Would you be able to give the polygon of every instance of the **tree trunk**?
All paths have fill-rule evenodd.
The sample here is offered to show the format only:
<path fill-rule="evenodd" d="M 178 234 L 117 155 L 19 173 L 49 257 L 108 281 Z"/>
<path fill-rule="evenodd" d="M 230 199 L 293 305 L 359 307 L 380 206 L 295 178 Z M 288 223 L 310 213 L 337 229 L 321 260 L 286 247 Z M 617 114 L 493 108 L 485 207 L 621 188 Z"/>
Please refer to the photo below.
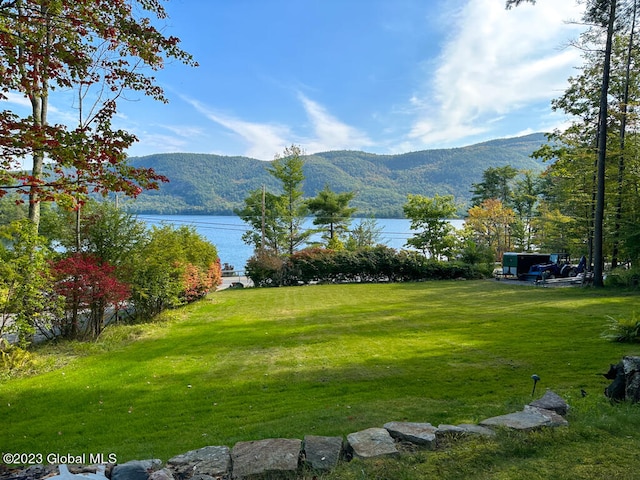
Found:
<path fill-rule="evenodd" d="M 607 35 L 603 68 L 603 78 L 601 87 L 600 104 L 600 110 L 598 132 L 597 187 L 596 196 L 596 205 L 594 219 L 594 286 L 599 287 L 603 287 L 603 269 L 604 265 L 603 248 L 603 225 L 605 201 L 605 173 L 607 138 L 608 102 L 608 97 L 612 43 L 613 39 L 617 0 L 611 0 L 607 31 Z"/>
<path fill-rule="evenodd" d="M 618 266 L 618 261 L 620 238 L 621 223 L 623 208 L 624 178 L 625 166 L 625 142 L 627 119 L 629 96 L 632 54 L 633 56 L 634 35 L 637 7 L 637 1 L 634 1 L 633 5 L 632 22 L 627 51 L 625 79 L 622 107 L 622 114 L 620 130 L 620 155 L 618 165 L 618 183 L 616 213 L 614 229 L 614 239 L 612 255 L 612 270 Z"/>

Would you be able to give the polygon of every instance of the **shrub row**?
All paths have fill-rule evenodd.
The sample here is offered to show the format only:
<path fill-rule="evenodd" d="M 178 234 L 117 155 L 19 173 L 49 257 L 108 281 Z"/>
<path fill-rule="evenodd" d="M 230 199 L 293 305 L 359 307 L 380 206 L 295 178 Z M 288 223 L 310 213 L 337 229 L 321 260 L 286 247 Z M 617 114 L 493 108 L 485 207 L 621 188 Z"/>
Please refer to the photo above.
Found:
<path fill-rule="evenodd" d="M 397 282 L 469 278 L 483 278 L 482 268 L 459 262 L 444 262 L 431 260 L 417 252 L 403 250 L 399 251 L 385 246 L 376 247 L 353 251 L 318 248 L 310 248 L 299 251 L 287 257 L 276 256 L 267 252 L 258 252 L 247 261 L 246 272 L 256 286 L 278 286 L 301 285 L 312 283 L 386 282 Z"/>

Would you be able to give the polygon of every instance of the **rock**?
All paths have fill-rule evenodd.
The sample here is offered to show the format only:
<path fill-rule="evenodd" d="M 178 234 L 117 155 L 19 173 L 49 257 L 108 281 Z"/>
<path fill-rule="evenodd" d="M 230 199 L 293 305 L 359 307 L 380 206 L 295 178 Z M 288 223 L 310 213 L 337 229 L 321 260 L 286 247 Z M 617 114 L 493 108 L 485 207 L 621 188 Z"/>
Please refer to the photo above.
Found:
<path fill-rule="evenodd" d="M 153 460 L 146 460 L 140 461 L 136 460 L 114 466 L 111 473 L 111 480 L 148 480 L 151 473 L 160 467 L 162 463 L 160 460 L 155 459 Z"/>
<path fill-rule="evenodd" d="M 394 456 L 399 454 L 393 439 L 387 430 L 383 428 L 370 428 L 365 430 L 349 434 L 347 438 L 348 447 L 355 457 L 362 458 L 370 458 L 380 456 Z"/>
<path fill-rule="evenodd" d="M 406 441 L 418 445 L 425 446 L 433 451 L 436 447 L 436 434 L 437 428 L 429 423 L 397 422 L 389 422 L 383 426 L 393 438 L 402 441 Z"/>
<path fill-rule="evenodd" d="M 51 480 L 107 480 L 107 477 L 105 475 L 105 469 L 102 465 L 99 469 L 95 469 L 92 471 L 84 471 L 79 473 L 71 472 L 68 468 L 66 464 L 60 464 L 59 467 L 59 475 L 48 477 Z"/>
<path fill-rule="evenodd" d="M 250 475 L 268 474 L 292 474 L 297 471 L 302 444 L 302 440 L 294 439 L 267 439 L 258 441 L 238 442 L 233 448 L 231 452 L 234 479 L 241 479 Z"/>
<path fill-rule="evenodd" d="M 626 398 L 634 403 L 640 402 L 640 357 L 636 356 L 625 356 L 622 361 L 626 384 L 625 387 L 625 394 Z"/>
<path fill-rule="evenodd" d="M 473 435 L 486 436 L 488 437 L 497 435 L 494 431 L 489 428 L 478 425 L 472 424 L 461 424 L 456 427 L 462 429 L 464 435 Z"/>
<path fill-rule="evenodd" d="M 330 470 L 336 467 L 343 453 L 343 441 L 342 437 L 336 437 L 308 435 L 304 437 L 304 443 L 305 461 L 311 468 L 319 470 Z"/>
<path fill-rule="evenodd" d="M 519 430 L 531 430 L 546 427 L 556 427 L 569 425 L 566 420 L 555 412 L 530 406 L 526 406 L 523 411 L 495 417 L 484 420 L 480 423 L 481 426 L 492 427 L 504 427 Z"/>
<path fill-rule="evenodd" d="M 436 434 L 438 438 L 451 437 L 456 437 L 464 435 L 465 431 L 464 429 L 458 426 L 445 424 L 438 425 Z"/>
<path fill-rule="evenodd" d="M 167 461 L 167 465 L 176 475 L 179 478 L 190 478 L 194 475 L 199 474 L 207 475 L 214 477 L 227 475 L 230 471 L 231 465 L 231 458 L 229 448 L 225 446 L 208 446 L 173 457 Z"/>
<path fill-rule="evenodd" d="M 548 390 L 543 396 L 543 397 L 530 403 L 529 405 L 535 407 L 540 408 L 546 410 L 550 410 L 555 412 L 560 415 L 565 416 L 569 410 L 569 406 L 564 400 L 564 399 L 552 391 Z"/>
<path fill-rule="evenodd" d="M 163 468 L 163 469 L 152 472 L 150 476 L 149 475 L 149 480 L 174 480 L 174 477 L 171 471 L 167 468 Z"/>
<path fill-rule="evenodd" d="M 613 401 L 617 401 L 624 400 L 626 395 L 626 376 L 624 370 L 624 366 L 623 362 L 620 362 L 615 365 L 610 365 L 609 371 L 604 375 L 606 379 L 614 380 L 609 386 L 605 388 L 604 394 Z"/>
<path fill-rule="evenodd" d="M 10 468 L 0 462 L 0 480 L 31 480 L 51 477 L 57 473 L 59 468 L 55 465 L 32 465 L 26 468 Z"/>

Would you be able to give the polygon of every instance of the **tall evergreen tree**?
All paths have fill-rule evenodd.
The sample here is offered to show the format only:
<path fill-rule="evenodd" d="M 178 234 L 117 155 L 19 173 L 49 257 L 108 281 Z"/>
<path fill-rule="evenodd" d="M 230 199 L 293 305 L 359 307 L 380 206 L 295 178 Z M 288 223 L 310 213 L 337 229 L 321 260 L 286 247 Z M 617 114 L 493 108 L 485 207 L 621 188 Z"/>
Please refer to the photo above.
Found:
<path fill-rule="evenodd" d="M 448 220 L 454 217 L 457 210 L 453 195 L 441 196 L 437 194 L 432 198 L 420 195 L 408 195 L 407 201 L 403 207 L 405 216 L 411 220 L 411 229 L 418 232 L 408 239 L 406 245 L 419 249 L 426 255 L 436 259 L 450 256 L 456 240 L 453 227 Z"/>
<path fill-rule="evenodd" d="M 242 237 L 246 243 L 253 246 L 256 250 L 267 251 L 275 255 L 291 254 L 303 244 L 313 232 L 303 228 L 303 223 L 308 211 L 303 195 L 302 185 L 304 180 L 302 152 L 299 146 L 293 145 L 284 150 L 283 155 L 277 154 L 274 160 L 267 170 L 271 175 L 280 182 L 281 193 L 268 192 L 264 187 L 250 192 L 248 197 L 244 199 L 245 204 L 243 208 L 236 211 L 237 215 L 252 228 Z"/>
<path fill-rule="evenodd" d="M 308 200 L 307 203 L 308 210 L 316 217 L 313 221 L 314 225 L 323 227 L 323 236 L 327 241 L 327 245 L 332 248 L 341 246 L 341 236 L 347 231 L 356 208 L 349 207 L 349 203 L 355 196 L 355 192 L 349 192 L 337 193 L 331 190 L 327 184 L 324 189 L 319 192 L 316 197 Z"/>
<path fill-rule="evenodd" d="M 286 246 L 288 254 L 293 254 L 296 249 L 307 240 L 311 232 L 303 229 L 302 225 L 308 212 L 306 204 L 303 197 L 304 193 L 302 187 L 305 177 L 303 171 L 304 162 L 301 156 L 303 152 L 299 146 L 293 145 L 286 148 L 282 155 L 277 155 L 272 165 L 268 170 L 271 175 L 280 181 L 283 192 L 279 200 L 279 213 L 280 219 L 286 231 Z"/>

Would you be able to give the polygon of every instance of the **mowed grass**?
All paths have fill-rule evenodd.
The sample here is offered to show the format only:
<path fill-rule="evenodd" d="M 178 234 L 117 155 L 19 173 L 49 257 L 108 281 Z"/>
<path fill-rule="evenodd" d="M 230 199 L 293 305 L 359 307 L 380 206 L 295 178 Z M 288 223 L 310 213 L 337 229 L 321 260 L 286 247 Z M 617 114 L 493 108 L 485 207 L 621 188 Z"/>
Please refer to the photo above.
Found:
<path fill-rule="evenodd" d="M 428 475 L 454 478 L 478 478 L 606 478 L 592 475 L 617 463 L 623 472 L 640 471 L 640 408 L 636 405 L 610 405 L 602 392 L 608 382 L 601 374 L 625 355 L 640 355 L 640 346 L 612 343 L 601 338 L 611 317 L 624 318 L 640 310 L 640 298 L 634 294 L 579 288 L 537 288 L 492 281 L 357 285 L 328 285 L 291 288 L 226 290 L 177 312 L 164 323 L 107 330 L 103 343 L 87 346 L 77 344 L 43 348 L 39 356 L 76 354 L 64 365 L 30 377 L 9 379 L 0 384 L 0 451 L 70 454 L 115 453 L 120 463 L 132 459 L 167 458 L 208 445 L 233 445 L 239 441 L 278 437 L 302 438 L 306 435 L 343 435 L 390 421 L 411 421 L 438 424 L 476 423 L 485 418 L 519 410 L 532 399 L 532 374 L 540 375 L 536 397 L 549 387 L 571 403 L 570 428 L 524 436 L 505 433 L 494 440 L 470 441 L 440 453 L 415 453 L 399 461 L 352 462 L 327 478 L 421 478 Z M 113 342 L 113 336 L 136 333 L 136 341 Z"/>

